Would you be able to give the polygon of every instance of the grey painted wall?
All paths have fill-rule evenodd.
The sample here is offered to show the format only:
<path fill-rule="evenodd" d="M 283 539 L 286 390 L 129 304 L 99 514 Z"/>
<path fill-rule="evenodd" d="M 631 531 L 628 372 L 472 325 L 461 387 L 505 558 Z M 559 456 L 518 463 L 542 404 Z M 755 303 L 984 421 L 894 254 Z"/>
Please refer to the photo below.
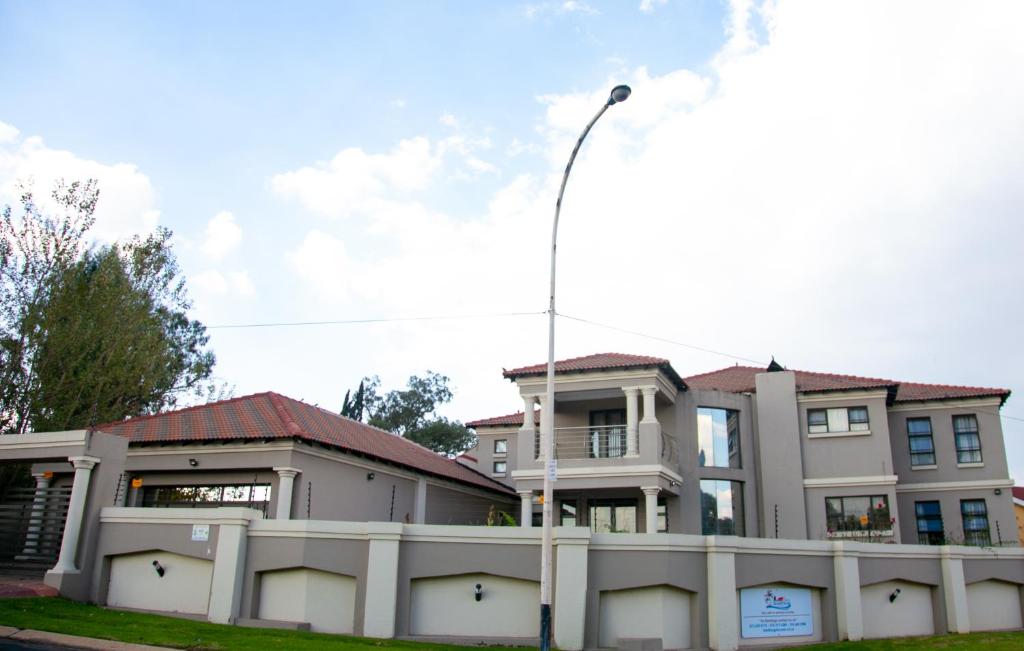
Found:
<path fill-rule="evenodd" d="M 791 372 L 759 373 L 755 379 L 757 394 L 757 425 L 761 518 L 766 536 L 775 537 L 775 519 L 778 512 L 778 538 L 807 539 L 807 520 L 802 481 L 806 471 L 802 458 L 801 433 L 795 390 L 795 375 Z"/>

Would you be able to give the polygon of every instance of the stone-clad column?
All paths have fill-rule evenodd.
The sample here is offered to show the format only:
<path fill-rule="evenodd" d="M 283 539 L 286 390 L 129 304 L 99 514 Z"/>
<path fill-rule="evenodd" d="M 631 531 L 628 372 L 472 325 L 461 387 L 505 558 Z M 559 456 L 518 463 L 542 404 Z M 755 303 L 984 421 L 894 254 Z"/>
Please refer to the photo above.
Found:
<path fill-rule="evenodd" d="M 294 480 L 297 474 L 301 473 L 301 469 L 288 467 L 274 467 L 273 470 L 279 474 L 279 480 L 275 518 L 281 520 L 287 520 L 291 518 L 291 511 L 293 496 Z"/>
<path fill-rule="evenodd" d="M 59 556 L 57 563 L 51 572 L 58 573 L 73 573 L 78 571 L 75 560 L 88 492 L 91 473 L 96 464 L 100 462 L 99 458 L 87 456 L 78 456 L 68 458 L 75 469 L 75 473 Z"/>
<path fill-rule="evenodd" d="M 627 456 L 633 457 L 638 455 L 638 401 L 639 387 L 623 387 L 623 391 L 626 397 L 626 408 Z"/>

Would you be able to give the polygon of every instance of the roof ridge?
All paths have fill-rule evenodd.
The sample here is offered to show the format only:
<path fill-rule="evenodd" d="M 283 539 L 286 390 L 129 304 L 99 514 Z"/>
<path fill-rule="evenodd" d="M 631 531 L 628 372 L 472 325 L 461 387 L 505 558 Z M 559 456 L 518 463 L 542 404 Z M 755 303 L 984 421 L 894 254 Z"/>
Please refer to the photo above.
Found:
<path fill-rule="evenodd" d="M 285 404 L 285 399 L 294 400 L 273 392 L 267 392 L 270 401 L 275 413 L 280 420 L 285 432 L 292 436 L 300 436 L 304 435 L 309 436 L 309 433 L 304 431 L 295 421 L 294 417 Z"/>
<path fill-rule="evenodd" d="M 725 372 L 735 369 L 745 369 L 756 370 L 761 368 L 759 367 L 735 364 L 737 365 L 725 367 L 715 370 L 693 375 L 687 376 L 683 378 L 684 380 L 694 379 Z"/>
<path fill-rule="evenodd" d="M 241 401 L 265 396 L 276 395 L 271 391 L 264 391 L 205 403 L 151 414 L 145 414 L 137 416 L 129 416 L 119 420 L 107 422 L 95 425 L 90 428 L 92 431 L 101 430 L 103 428 L 122 424 L 130 421 L 134 422 L 151 419 L 164 416 L 171 414 L 178 414 Z"/>

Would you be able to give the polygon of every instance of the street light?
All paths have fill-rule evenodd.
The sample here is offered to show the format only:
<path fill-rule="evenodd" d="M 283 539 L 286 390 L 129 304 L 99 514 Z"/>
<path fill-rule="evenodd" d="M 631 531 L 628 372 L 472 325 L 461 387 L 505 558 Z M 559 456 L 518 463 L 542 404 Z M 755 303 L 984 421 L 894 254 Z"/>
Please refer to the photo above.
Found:
<path fill-rule="evenodd" d="M 540 651 L 549 651 L 551 643 L 551 593 L 553 481 L 556 470 L 556 462 L 554 456 L 554 373 L 555 301 L 557 233 L 563 195 L 573 163 L 584 140 L 594 125 L 610 106 L 627 100 L 632 92 L 628 85 L 618 85 L 612 89 L 606 102 L 586 126 L 579 137 L 573 149 L 564 173 L 556 203 L 552 233 L 550 266 L 549 333 L 546 386 L 546 402 L 541 425 L 545 464 L 543 484 L 543 501 L 541 591 Z"/>

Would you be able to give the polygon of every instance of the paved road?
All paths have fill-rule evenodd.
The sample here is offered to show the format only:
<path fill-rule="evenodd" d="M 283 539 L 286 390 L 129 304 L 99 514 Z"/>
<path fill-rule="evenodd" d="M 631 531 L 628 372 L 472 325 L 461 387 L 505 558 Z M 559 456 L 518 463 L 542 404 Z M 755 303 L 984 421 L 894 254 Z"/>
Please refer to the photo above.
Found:
<path fill-rule="evenodd" d="M 0 651 L 60 651 L 73 650 L 78 649 L 75 647 L 61 646 L 48 643 L 34 643 L 8 639 L 0 639 Z"/>

